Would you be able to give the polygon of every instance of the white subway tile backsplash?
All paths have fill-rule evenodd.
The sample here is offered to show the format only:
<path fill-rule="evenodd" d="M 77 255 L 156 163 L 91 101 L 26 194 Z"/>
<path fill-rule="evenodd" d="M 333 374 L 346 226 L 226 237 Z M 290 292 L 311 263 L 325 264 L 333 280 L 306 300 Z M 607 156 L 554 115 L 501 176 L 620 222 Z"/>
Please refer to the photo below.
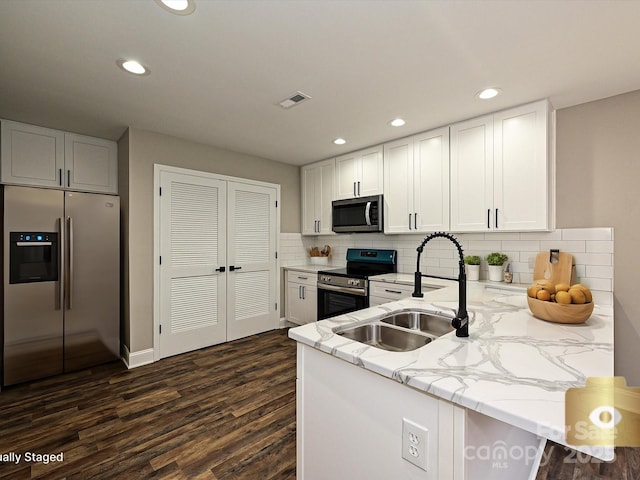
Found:
<path fill-rule="evenodd" d="M 520 240 L 562 240 L 562 230 L 557 230 L 552 232 L 536 232 L 520 233 Z"/>
<path fill-rule="evenodd" d="M 578 282 L 586 285 L 593 290 L 612 291 L 613 281 L 612 279 L 597 278 L 585 277 L 578 277 Z"/>
<path fill-rule="evenodd" d="M 480 251 L 499 251 L 502 247 L 502 242 L 498 240 L 474 240 L 469 242 L 469 251 L 479 250 Z M 462 233 L 458 235 L 463 235 Z"/>
<path fill-rule="evenodd" d="M 586 241 L 586 253 L 613 253 L 613 241 L 604 241 L 596 240 L 594 241 Z"/>
<path fill-rule="evenodd" d="M 562 236 L 563 240 L 613 240 L 613 230 L 610 228 L 576 228 L 572 229 L 566 229 L 562 230 Z"/>
<path fill-rule="evenodd" d="M 574 257 L 576 264 L 593 265 L 605 265 L 603 266 L 613 265 L 613 254 L 593 253 L 574 253 Z"/>
<path fill-rule="evenodd" d="M 586 242 L 583 240 L 574 240 L 570 241 L 560 240 L 561 241 L 555 240 L 551 241 L 540 241 L 540 251 L 546 251 L 552 249 L 558 249 L 563 252 L 568 252 L 572 253 L 579 252 L 585 252 L 586 248 L 585 246 Z"/>
<path fill-rule="evenodd" d="M 540 251 L 540 242 L 531 240 L 518 240 L 516 241 L 503 241 L 502 244 L 501 249 L 507 251 Z"/>
<path fill-rule="evenodd" d="M 585 276 L 587 277 L 594 278 L 613 279 L 613 267 L 609 266 L 587 265 L 586 270 Z"/>
<path fill-rule="evenodd" d="M 490 232 L 485 234 L 485 240 L 491 240 L 495 241 L 496 240 L 504 241 L 513 240 L 520 240 L 520 233 L 498 232 Z"/>
<path fill-rule="evenodd" d="M 508 254 L 514 276 L 513 282 L 527 284 L 533 282 L 533 267 L 537 253 L 557 248 L 573 255 L 576 266 L 576 275 L 581 282 L 601 293 L 596 301 L 604 305 L 612 305 L 613 269 L 613 228 L 581 228 L 557 230 L 553 232 L 507 233 L 475 233 L 453 234 L 462 244 L 465 255 L 477 255 L 482 258 L 481 279 L 487 279 L 486 255 L 496 250 Z M 332 264 L 345 263 L 347 248 L 377 248 L 394 249 L 398 251 L 398 272 L 411 273 L 415 272 L 416 248 L 427 235 L 421 234 L 387 235 L 377 234 L 328 235 L 313 237 L 303 237 L 299 234 L 281 234 L 281 262 L 283 266 L 308 262 L 308 250 L 314 246 L 332 245 Z M 445 276 L 457 276 L 457 254 L 448 240 L 437 238 L 430 242 L 421 257 L 421 269 L 426 273 Z"/>

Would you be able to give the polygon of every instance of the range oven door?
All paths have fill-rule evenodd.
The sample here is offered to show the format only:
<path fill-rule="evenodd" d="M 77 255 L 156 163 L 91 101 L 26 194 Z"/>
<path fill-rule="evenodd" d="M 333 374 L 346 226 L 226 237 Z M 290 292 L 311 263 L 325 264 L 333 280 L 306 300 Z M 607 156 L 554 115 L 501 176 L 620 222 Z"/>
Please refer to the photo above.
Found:
<path fill-rule="evenodd" d="M 319 282 L 317 291 L 318 305 L 318 320 L 324 319 L 351 312 L 369 307 L 369 299 L 367 290 L 345 287 L 320 284 Z"/>

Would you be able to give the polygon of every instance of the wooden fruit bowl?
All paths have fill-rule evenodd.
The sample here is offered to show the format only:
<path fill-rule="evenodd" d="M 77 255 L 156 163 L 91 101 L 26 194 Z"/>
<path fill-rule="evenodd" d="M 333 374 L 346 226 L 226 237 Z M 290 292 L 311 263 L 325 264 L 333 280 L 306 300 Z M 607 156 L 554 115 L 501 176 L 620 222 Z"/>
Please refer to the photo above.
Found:
<path fill-rule="evenodd" d="M 594 302 L 582 304 L 563 304 L 535 299 L 527 296 L 528 305 L 533 315 L 537 318 L 556 323 L 575 324 L 584 323 L 592 314 L 594 307 Z"/>

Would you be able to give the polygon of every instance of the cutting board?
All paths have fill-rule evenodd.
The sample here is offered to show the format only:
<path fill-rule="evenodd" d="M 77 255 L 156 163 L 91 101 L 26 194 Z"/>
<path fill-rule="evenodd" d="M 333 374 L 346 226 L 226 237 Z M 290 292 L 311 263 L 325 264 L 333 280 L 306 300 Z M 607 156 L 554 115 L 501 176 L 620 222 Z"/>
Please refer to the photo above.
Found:
<path fill-rule="evenodd" d="M 575 270 L 573 257 L 570 253 L 562 252 L 554 252 L 550 259 L 550 251 L 537 253 L 534 267 L 533 280 L 547 279 L 553 282 L 554 285 L 561 283 L 572 285 L 575 283 Z"/>

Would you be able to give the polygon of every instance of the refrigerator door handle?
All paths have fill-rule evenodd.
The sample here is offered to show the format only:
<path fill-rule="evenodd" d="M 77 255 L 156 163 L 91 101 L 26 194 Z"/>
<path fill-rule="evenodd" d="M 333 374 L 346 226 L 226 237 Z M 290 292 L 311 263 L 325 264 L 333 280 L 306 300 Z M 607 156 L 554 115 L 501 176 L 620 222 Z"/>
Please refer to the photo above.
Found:
<path fill-rule="evenodd" d="M 64 284 L 65 284 L 63 276 L 64 271 L 63 267 L 65 260 L 65 225 L 64 218 L 60 216 L 59 221 L 59 233 L 60 237 L 59 248 L 59 256 L 58 275 L 59 303 L 56 309 L 63 309 L 64 307 L 65 299 L 64 295 L 65 291 Z"/>
<path fill-rule="evenodd" d="M 68 253 L 68 262 L 69 268 L 67 273 L 68 275 L 68 288 L 67 292 L 68 308 L 70 311 L 72 308 L 73 276 L 74 276 L 74 251 L 73 240 L 74 242 L 73 233 L 73 224 L 72 217 L 67 217 L 68 221 L 68 244 L 69 248 Z"/>

